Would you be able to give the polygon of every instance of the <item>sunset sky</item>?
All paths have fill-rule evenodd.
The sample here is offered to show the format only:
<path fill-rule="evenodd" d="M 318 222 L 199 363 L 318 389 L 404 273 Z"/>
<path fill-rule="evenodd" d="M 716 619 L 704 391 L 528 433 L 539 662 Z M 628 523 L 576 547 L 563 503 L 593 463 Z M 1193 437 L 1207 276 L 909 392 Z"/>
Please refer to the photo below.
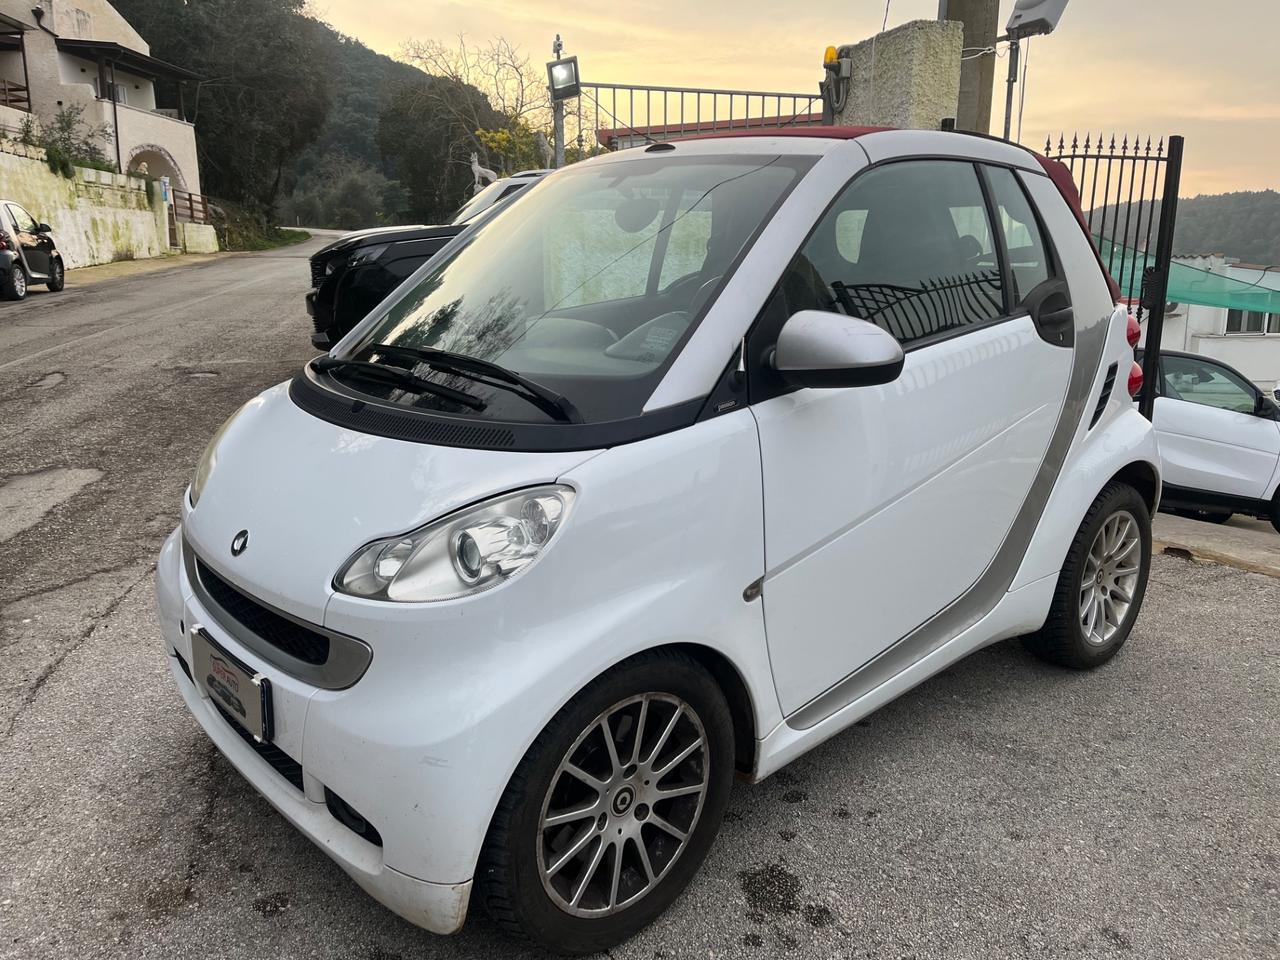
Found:
<path fill-rule="evenodd" d="M 1187 140 L 1182 193 L 1186 196 L 1235 190 L 1280 189 L 1280 61 L 1274 46 L 1280 39 L 1280 0 L 1072 0 L 1055 35 L 1032 41 L 1022 142 L 1039 148 L 1049 132 L 1181 133 Z M 881 0 L 813 0 L 808 4 L 739 0 L 651 0 L 621 3 L 577 0 L 316 0 L 313 13 L 377 50 L 394 56 L 408 39 L 453 41 L 460 32 L 479 44 L 499 35 L 520 46 L 537 64 L 549 58 L 553 35 L 562 33 L 567 53 L 579 55 L 584 80 L 812 92 L 821 76 L 821 53 L 825 45 L 856 42 L 876 33 L 885 12 Z M 892 0 L 888 26 L 937 15 L 937 0 Z M 998 61 L 994 130 L 1002 124 L 1004 60 Z M 1002 23 L 1014 0 L 1002 0 Z"/>

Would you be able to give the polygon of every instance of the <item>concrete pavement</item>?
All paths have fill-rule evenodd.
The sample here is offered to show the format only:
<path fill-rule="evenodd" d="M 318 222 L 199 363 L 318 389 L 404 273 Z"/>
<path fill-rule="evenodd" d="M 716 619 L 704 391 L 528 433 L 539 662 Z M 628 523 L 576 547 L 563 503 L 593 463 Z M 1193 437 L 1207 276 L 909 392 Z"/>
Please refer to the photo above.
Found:
<path fill-rule="evenodd" d="M 1170 550 L 1203 561 L 1226 564 L 1244 570 L 1280 578 L 1280 535 L 1270 523 L 1237 514 L 1225 523 L 1215 524 L 1162 513 L 1156 517 L 1153 532 L 1157 550 Z"/>
<path fill-rule="evenodd" d="M 291 374 L 311 353 L 302 299 L 315 240 L 301 246 L 119 280 L 0 309 L 0 569 L 0 958 L 54 958 L 521 958 L 533 956 L 503 939 L 478 911 L 458 938 L 439 939 L 414 929 L 375 904 L 251 790 L 209 744 L 172 691 L 153 619 L 152 562 L 208 434 L 244 399 Z M 998 645 L 959 664 L 758 786 L 735 785 L 723 834 L 690 891 L 660 923 L 612 953 L 615 958 L 771 957 L 1172 957 L 1273 958 L 1280 953 L 1280 737 L 1279 580 L 1158 556 L 1144 612 L 1129 646 L 1105 669 L 1082 675 L 1046 667 L 1013 643 Z"/>

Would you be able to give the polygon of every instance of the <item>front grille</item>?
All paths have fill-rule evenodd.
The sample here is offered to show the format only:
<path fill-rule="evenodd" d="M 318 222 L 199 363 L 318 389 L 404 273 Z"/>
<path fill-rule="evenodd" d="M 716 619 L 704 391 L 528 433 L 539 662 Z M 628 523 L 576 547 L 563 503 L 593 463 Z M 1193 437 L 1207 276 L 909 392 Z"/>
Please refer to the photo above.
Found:
<path fill-rule="evenodd" d="M 326 635 L 310 629 L 266 607 L 228 583 L 197 557 L 196 562 L 197 575 L 209 596 L 228 616 L 266 642 L 295 658 L 311 665 L 322 665 L 329 659 L 330 639 Z"/>
<path fill-rule="evenodd" d="M 326 786 L 325 791 L 326 805 L 332 816 L 343 825 L 373 845 L 381 847 L 383 843 L 381 836 L 375 827 L 345 801 Z"/>
<path fill-rule="evenodd" d="M 323 281 L 325 276 L 324 269 L 324 261 L 312 258 L 310 262 L 311 283 L 313 287 L 318 287 Z"/>
<path fill-rule="evenodd" d="M 278 773 L 299 791 L 303 791 L 303 781 L 302 766 L 282 750 L 273 744 L 259 742 L 246 730 L 236 722 L 232 716 L 214 701 L 209 699 L 223 719 L 240 738 Z"/>

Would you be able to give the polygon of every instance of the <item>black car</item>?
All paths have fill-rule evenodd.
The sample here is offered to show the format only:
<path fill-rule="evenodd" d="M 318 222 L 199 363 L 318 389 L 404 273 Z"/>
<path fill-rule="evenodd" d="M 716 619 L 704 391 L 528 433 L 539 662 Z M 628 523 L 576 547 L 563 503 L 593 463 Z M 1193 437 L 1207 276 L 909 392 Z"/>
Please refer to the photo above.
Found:
<path fill-rule="evenodd" d="M 471 220 L 494 205 L 505 202 L 544 176 L 547 171 L 535 170 L 522 172 L 490 184 L 469 200 L 447 224 L 368 229 L 347 234 L 320 250 L 310 258 L 312 290 L 306 295 L 307 311 L 314 323 L 313 345 L 326 351 L 351 329 L 421 265 L 464 229 Z"/>
<path fill-rule="evenodd" d="M 65 268 L 61 254 L 57 249 L 48 224 L 39 222 L 19 204 L 10 200 L 0 200 L 0 295 L 9 300 L 24 300 L 30 283 L 43 283 L 52 291 L 61 291 L 65 283 Z"/>

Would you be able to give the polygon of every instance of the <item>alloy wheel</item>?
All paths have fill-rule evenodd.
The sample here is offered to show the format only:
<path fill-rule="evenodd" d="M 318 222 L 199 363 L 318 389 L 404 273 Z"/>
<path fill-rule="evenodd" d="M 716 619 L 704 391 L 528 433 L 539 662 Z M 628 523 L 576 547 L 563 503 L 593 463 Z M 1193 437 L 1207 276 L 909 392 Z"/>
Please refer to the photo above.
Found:
<path fill-rule="evenodd" d="M 625 699 L 602 713 L 581 733 L 559 764 L 543 802 L 538 829 L 538 867 L 543 887 L 557 907 L 574 916 L 599 917 L 615 914 L 635 904 L 658 886 L 685 849 L 699 821 L 707 793 L 710 766 L 706 731 L 696 712 L 685 701 L 668 694 L 650 693 Z"/>
<path fill-rule="evenodd" d="M 1079 621 L 1087 642 L 1098 647 L 1110 642 L 1124 621 L 1132 604 L 1138 582 L 1142 555 L 1139 528 L 1132 514 L 1123 510 L 1111 515 L 1104 521 L 1085 558 L 1079 597 Z"/>
<path fill-rule="evenodd" d="M 18 298 L 22 298 L 27 293 L 27 281 L 25 273 L 21 267 L 15 266 L 12 269 L 13 272 L 12 281 L 14 291 Z"/>

